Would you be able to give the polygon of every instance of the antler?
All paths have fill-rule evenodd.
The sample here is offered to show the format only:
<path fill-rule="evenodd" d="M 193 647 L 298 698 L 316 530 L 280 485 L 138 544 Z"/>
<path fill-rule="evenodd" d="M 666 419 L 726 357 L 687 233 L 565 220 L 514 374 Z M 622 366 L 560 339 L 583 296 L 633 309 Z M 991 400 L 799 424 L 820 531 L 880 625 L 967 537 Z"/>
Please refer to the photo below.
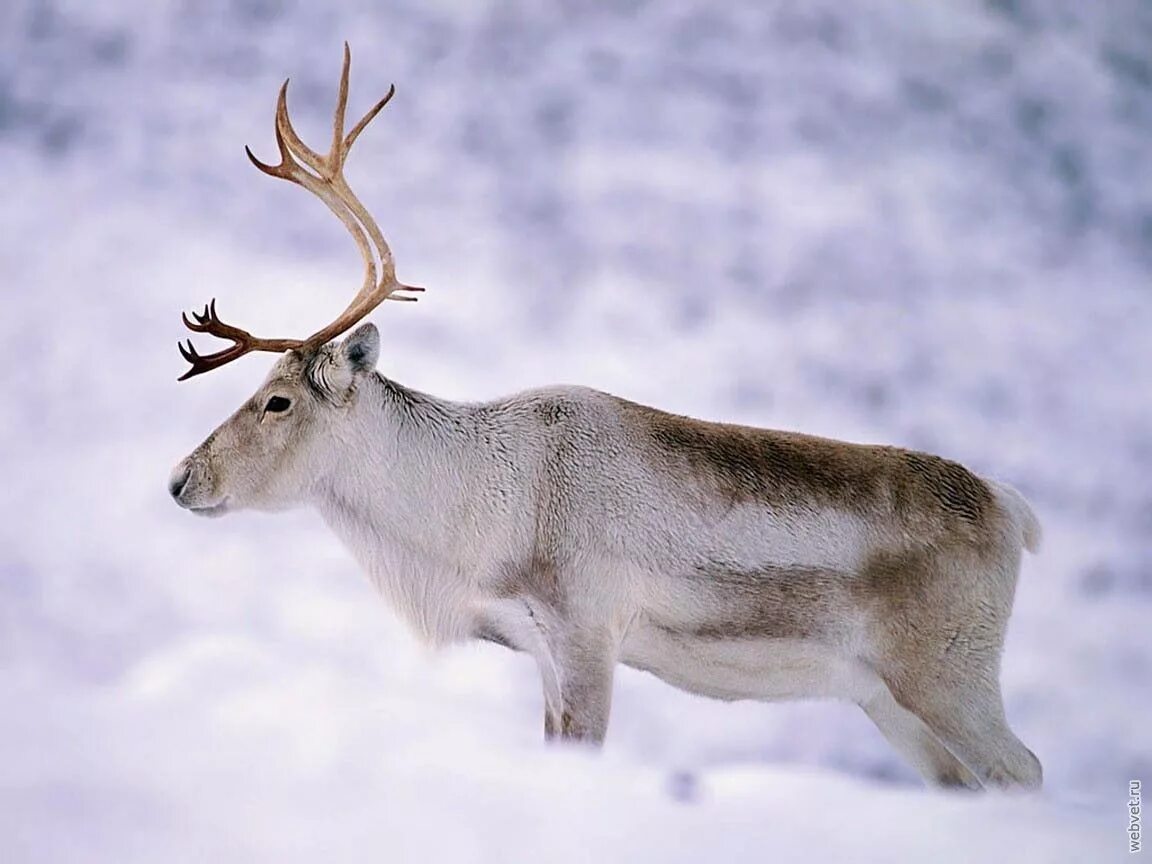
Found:
<path fill-rule="evenodd" d="M 182 315 L 186 327 L 195 332 L 204 332 L 233 342 L 232 347 L 207 355 L 198 355 L 189 338 L 187 346 L 179 344 L 180 353 L 192 366 L 179 380 L 183 380 L 219 367 L 252 351 L 281 352 L 292 349 L 310 349 L 327 342 L 349 329 L 386 299 L 414 301 L 418 298 L 397 292 L 422 292 L 422 287 L 404 285 L 397 280 L 391 250 L 375 221 L 347 184 L 343 171 L 350 149 L 358 136 L 395 94 L 394 84 L 345 136 L 344 129 L 350 66 L 350 48 L 345 42 L 343 66 L 333 124 L 333 138 L 328 154 L 320 155 L 303 142 L 292 126 L 287 109 L 287 79 L 280 89 L 276 110 L 275 131 L 280 157 L 279 165 L 270 165 L 257 159 L 249 148 L 244 148 L 250 160 L 262 172 L 297 184 L 316 195 L 340 220 L 352 236 L 365 262 L 364 282 L 350 303 L 336 319 L 304 340 L 290 339 L 260 339 L 241 329 L 222 322 L 216 314 L 214 300 L 200 313 L 193 313 L 194 323 Z M 379 259 L 379 279 L 373 247 Z"/>
<path fill-rule="evenodd" d="M 260 339 L 241 329 L 223 323 L 217 316 L 214 297 L 201 313 L 193 312 L 194 323 L 182 312 L 182 321 L 192 331 L 209 333 L 218 337 L 229 339 L 234 343 L 232 347 L 207 355 L 198 354 L 191 340 L 187 339 L 187 346 L 178 342 L 181 355 L 191 364 L 191 368 L 177 380 L 184 380 L 223 365 L 251 351 L 262 351 L 281 352 L 300 347 L 304 344 L 302 340 L 282 339 Z"/>

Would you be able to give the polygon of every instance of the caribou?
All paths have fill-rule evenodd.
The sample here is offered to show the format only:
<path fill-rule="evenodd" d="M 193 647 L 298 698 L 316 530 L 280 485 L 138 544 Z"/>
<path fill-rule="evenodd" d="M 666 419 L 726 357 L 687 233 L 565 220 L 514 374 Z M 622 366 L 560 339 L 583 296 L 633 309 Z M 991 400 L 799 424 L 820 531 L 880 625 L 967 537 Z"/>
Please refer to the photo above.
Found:
<path fill-rule="evenodd" d="M 274 126 L 280 161 L 274 166 L 247 155 L 262 172 L 301 186 L 323 201 L 351 234 L 364 260 L 364 281 L 343 313 L 306 339 L 260 339 L 219 319 L 214 301 L 184 322 L 192 331 L 230 340 L 231 346 L 206 356 L 181 343 L 189 379 L 256 351 L 281 355 L 256 393 L 172 471 L 168 491 L 182 508 L 209 517 L 245 509 L 315 508 L 403 620 L 434 646 L 478 638 L 526 652 L 537 662 L 543 685 L 545 737 L 599 744 L 606 734 L 616 664 L 645 670 L 686 691 L 723 700 L 833 698 L 855 702 L 930 785 L 946 787 L 1038 789 L 1041 765 L 1006 722 L 998 668 L 1023 553 L 1038 549 L 1041 526 L 1018 491 L 933 454 L 681 417 L 590 388 L 556 385 L 486 402 L 453 402 L 411 389 L 376 372 L 381 340 L 374 324 L 360 322 L 385 300 L 411 300 L 423 289 L 398 282 L 390 245 L 343 175 L 350 148 L 395 92 L 394 86 L 345 134 L 350 57 L 346 44 L 330 148 L 322 155 L 302 142 L 289 119 L 286 81 L 279 93 Z"/>

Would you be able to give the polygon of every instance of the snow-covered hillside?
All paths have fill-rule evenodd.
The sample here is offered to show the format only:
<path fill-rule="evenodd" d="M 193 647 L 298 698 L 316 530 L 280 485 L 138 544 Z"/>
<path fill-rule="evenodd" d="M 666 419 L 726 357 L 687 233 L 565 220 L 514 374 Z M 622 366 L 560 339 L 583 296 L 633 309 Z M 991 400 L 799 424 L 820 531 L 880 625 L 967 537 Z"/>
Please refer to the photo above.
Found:
<path fill-rule="evenodd" d="M 12 0 L 0 5 L 0 395 L 0 861 L 246 861 L 923 860 L 1104 861 L 1124 854 L 1127 781 L 1152 778 L 1152 347 L 1152 8 L 1139 0 L 725 3 L 372 2 L 307 4 L 285 0 Z M 1047 790 L 1038 800 L 932 795 L 852 706 L 720 704 L 691 697 L 630 669 L 618 674 L 610 741 L 602 756 L 543 749 L 539 684 L 527 659 L 480 644 L 430 656 L 404 631 L 314 515 L 193 520 L 166 499 L 167 471 L 258 384 L 270 360 L 251 358 L 179 386 L 179 312 L 218 296 L 222 314 L 259 332 L 304 333 L 342 307 L 359 279 L 357 256 L 334 219 L 299 190 L 260 176 L 244 159 L 243 144 L 270 158 L 275 91 L 286 75 L 301 132 L 323 141 L 343 38 L 353 43 L 353 112 L 397 82 L 398 96 L 360 143 L 348 171 L 392 242 L 401 278 L 430 288 L 421 303 L 379 310 L 385 374 L 447 397 L 476 399 L 555 381 L 589 384 L 682 413 L 934 450 L 1022 488 L 1046 522 L 1045 550 L 1025 564 L 1003 668 L 1012 725 L 1045 763 Z"/>

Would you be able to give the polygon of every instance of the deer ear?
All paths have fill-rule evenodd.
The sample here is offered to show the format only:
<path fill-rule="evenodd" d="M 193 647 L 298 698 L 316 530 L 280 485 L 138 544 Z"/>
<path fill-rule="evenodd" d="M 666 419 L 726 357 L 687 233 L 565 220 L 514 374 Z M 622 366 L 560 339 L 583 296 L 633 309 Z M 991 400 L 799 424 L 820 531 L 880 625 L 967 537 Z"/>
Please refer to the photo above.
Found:
<path fill-rule="evenodd" d="M 379 356 L 379 333 L 375 325 L 371 323 L 365 323 L 358 327 L 341 342 L 340 350 L 349 368 L 355 373 L 370 371 L 374 370 Z"/>

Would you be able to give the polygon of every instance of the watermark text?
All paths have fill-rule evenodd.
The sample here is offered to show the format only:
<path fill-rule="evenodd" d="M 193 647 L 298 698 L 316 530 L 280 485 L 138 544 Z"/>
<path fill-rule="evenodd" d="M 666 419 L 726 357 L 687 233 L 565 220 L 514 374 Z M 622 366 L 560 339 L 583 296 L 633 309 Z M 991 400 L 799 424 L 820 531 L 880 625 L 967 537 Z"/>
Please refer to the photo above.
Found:
<path fill-rule="evenodd" d="M 1141 780 L 1130 780 L 1129 787 L 1128 810 L 1128 824 L 1129 852 L 1133 854 L 1141 851 L 1141 813 L 1142 809 Z"/>

